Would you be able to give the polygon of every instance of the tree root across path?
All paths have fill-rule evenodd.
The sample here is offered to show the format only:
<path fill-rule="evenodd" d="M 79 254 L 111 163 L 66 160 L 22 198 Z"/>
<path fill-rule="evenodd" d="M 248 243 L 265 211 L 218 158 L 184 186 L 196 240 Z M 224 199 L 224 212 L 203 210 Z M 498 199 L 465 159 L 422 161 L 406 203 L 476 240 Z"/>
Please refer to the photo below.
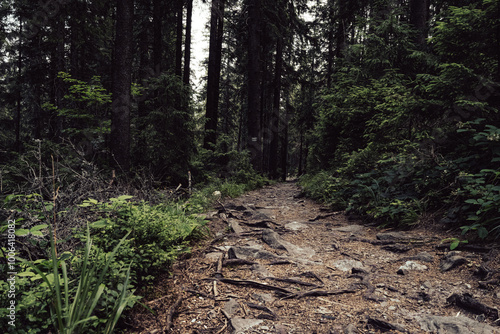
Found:
<path fill-rule="evenodd" d="M 380 230 L 346 218 L 341 212 L 334 212 L 299 196 L 300 190 L 294 183 L 289 182 L 268 187 L 225 202 L 221 210 L 212 214 L 209 224 L 214 238 L 194 249 L 192 255 L 175 264 L 171 277 L 159 281 L 156 289 L 163 291 L 146 304 L 156 312 L 139 311 L 130 314 L 127 323 L 133 324 L 128 333 L 226 334 L 285 333 L 311 334 L 334 333 L 435 333 L 456 330 L 460 333 L 500 334 L 498 311 L 500 304 L 500 290 L 498 284 L 500 269 L 498 250 L 494 244 L 465 248 L 458 253 L 442 247 L 440 241 L 451 236 L 444 232 L 424 227 L 411 231 Z M 450 265 L 445 261 L 460 259 Z"/>

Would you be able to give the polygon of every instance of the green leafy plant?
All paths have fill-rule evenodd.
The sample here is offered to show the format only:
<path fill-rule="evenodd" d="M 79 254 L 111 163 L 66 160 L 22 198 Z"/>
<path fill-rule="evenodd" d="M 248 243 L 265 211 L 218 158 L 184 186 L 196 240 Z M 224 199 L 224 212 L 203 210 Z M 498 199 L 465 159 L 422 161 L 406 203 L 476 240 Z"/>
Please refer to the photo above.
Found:
<path fill-rule="evenodd" d="M 455 237 L 451 238 L 447 238 L 442 240 L 441 243 L 450 243 L 450 250 L 453 250 L 457 248 L 460 244 L 467 244 L 468 242 L 468 240 L 461 240 L 458 238 Z"/>
<path fill-rule="evenodd" d="M 100 299 L 103 295 L 105 288 L 105 277 L 111 264 L 114 260 L 117 252 L 129 234 L 123 237 L 108 256 L 103 268 L 99 268 L 97 263 L 90 263 L 90 256 L 92 245 L 89 229 L 87 227 L 87 237 L 82 266 L 76 289 L 73 295 L 72 282 L 69 278 L 65 257 L 57 258 L 55 245 L 51 237 L 50 258 L 53 272 L 47 275 L 34 264 L 29 261 L 25 261 L 40 277 L 50 292 L 52 300 L 50 307 L 54 326 L 59 333 L 65 333 L 69 334 L 83 332 L 90 327 L 90 322 L 98 318 L 93 314 Z M 107 315 L 107 320 L 103 333 L 112 333 L 120 316 L 127 305 L 132 305 L 139 298 L 129 291 L 130 265 L 128 266 L 125 279 L 121 286 L 121 290 L 111 313 Z"/>
<path fill-rule="evenodd" d="M 156 273 L 168 270 L 169 265 L 181 254 L 189 251 L 189 241 L 204 235 L 204 229 L 205 221 L 196 214 L 187 213 L 180 204 L 165 204 L 151 205 L 145 201 L 131 202 L 132 196 L 122 195 L 105 202 L 101 202 L 91 199 L 84 201 L 81 206 L 87 208 L 94 214 L 95 221 L 89 225 L 93 229 L 94 242 L 102 250 L 109 252 L 124 235 L 130 234 L 130 238 L 123 242 L 117 256 L 117 260 L 127 263 L 133 262 L 132 267 L 132 281 L 140 280 L 145 281 L 151 280 Z"/>

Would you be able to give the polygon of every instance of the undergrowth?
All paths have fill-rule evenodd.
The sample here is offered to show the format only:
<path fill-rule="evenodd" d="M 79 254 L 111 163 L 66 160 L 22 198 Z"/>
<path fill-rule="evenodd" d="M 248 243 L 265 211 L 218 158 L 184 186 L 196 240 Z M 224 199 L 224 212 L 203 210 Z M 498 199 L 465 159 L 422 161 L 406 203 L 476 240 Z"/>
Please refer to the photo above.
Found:
<path fill-rule="evenodd" d="M 210 233 L 201 214 L 220 202 L 225 197 L 236 197 L 249 190 L 263 186 L 269 181 L 253 171 L 243 154 L 231 152 L 232 166 L 227 175 L 217 175 L 218 165 L 202 170 L 200 164 L 194 175 L 198 182 L 189 187 L 180 185 L 176 188 L 167 188 L 150 177 L 138 174 L 132 179 L 111 179 L 91 163 L 72 156 L 66 159 L 59 155 L 46 160 L 47 149 L 55 154 L 59 148 L 44 148 L 43 143 L 39 143 L 10 166 L 2 166 L 3 188 L 13 192 L 0 198 L 3 204 L 0 208 L 0 290 L 9 291 L 8 272 L 15 272 L 15 327 L 3 322 L 0 328 L 5 333 L 36 333 L 57 332 L 61 333 L 94 332 L 112 333 L 114 327 L 124 327 L 119 318 L 123 312 L 140 302 L 141 297 L 136 291 L 139 286 L 143 292 L 155 282 L 156 278 L 169 271 L 173 262 L 182 254 L 189 253 L 194 243 Z M 10 256 L 7 235 L 9 224 L 15 232 L 15 270 L 8 270 Z M 0 305 L 8 305 L 11 299 L 7 294 L 0 294 Z M 10 310 L 1 308 L 0 317 L 7 320 Z"/>

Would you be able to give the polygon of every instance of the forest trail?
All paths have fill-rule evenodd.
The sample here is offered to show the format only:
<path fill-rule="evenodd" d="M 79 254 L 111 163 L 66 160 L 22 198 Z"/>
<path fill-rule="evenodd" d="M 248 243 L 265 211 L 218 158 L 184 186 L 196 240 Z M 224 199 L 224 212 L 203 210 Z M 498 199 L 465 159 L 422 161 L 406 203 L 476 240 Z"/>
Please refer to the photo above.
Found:
<path fill-rule="evenodd" d="M 145 303 L 158 313 L 136 313 L 126 321 L 134 324 L 135 330 L 129 333 L 308 333 L 499 333 L 498 312 L 500 301 L 498 248 L 470 247 L 454 253 L 441 244 L 447 233 L 422 228 L 406 231 L 381 230 L 355 221 L 349 221 L 343 213 L 335 212 L 300 196 L 300 189 L 294 182 L 286 182 L 251 192 L 236 199 L 226 201 L 219 211 L 209 215 L 212 238 L 174 266 L 173 275 L 157 286 L 158 291 L 167 292 Z"/>

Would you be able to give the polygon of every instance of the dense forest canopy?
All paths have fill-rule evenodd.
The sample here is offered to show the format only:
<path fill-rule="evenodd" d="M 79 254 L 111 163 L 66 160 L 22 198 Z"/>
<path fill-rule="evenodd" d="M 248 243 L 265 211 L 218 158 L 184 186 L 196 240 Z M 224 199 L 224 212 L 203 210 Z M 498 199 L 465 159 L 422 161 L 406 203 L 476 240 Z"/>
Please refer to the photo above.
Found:
<path fill-rule="evenodd" d="M 199 232 L 203 224 L 195 214 L 206 208 L 200 198 L 215 200 L 268 182 L 298 176 L 305 194 L 339 210 L 359 215 L 384 226 L 411 226 L 415 224 L 446 224 L 462 234 L 450 240 L 452 248 L 470 240 L 495 239 L 500 235 L 500 0 L 212 0 L 203 7 L 211 9 L 206 25 L 208 55 L 199 91 L 194 91 L 192 57 L 202 51 L 192 45 L 193 8 L 200 7 L 199 0 L 42 0 L 4 0 L 0 1 L 0 182 L 2 233 L 13 223 L 23 255 L 38 266 L 24 265 L 18 288 L 25 293 L 20 307 L 32 315 L 24 321 L 33 333 L 56 327 L 55 314 L 63 327 L 63 316 L 47 298 L 57 293 L 40 285 L 34 291 L 27 277 L 42 278 L 43 270 L 59 273 L 58 261 L 73 258 L 69 277 L 92 277 L 93 270 L 82 274 L 90 257 L 114 271 L 99 278 L 115 283 L 114 297 L 99 302 L 97 314 L 78 325 L 113 328 L 114 324 L 100 318 L 136 301 L 128 282 L 139 285 L 166 268 Z M 90 249 L 74 248 L 90 239 L 81 228 L 90 223 L 96 247 L 109 256 L 91 255 Z M 182 204 L 164 204 L 183 189 Z M 191 191 L 208 186 L 204 197 Z"/>
<path fill-rule="evenodd" d="M 498 206 L 497 165 L 499 161 L 498 94 L 500 46 L 499 4 L 497 0 L 465 1 L 429 0 L 331 0 L 318 2 L 275 0 L 212 0 L 207 28 L 209 48 L 203 92 L 193 92 L 191 84 L 191 54 L 201 51 L 191 49 L 193 1 L 130 0 L 110 1 L 50 0 L 39 2 L 6 0 L 1 2 L 1 127 L 0 142 L 3 192 L 12 192 L 33 181 L 28 172 L 42 160 L 49 167 L 51 155 L 73 169 L 94 168 L 130 178 L 136 175 L 150 175 L 156 185 L 187 184 L 188 171 L 198 183 L 213 177 L 237 177 L 250 168 L 273 179 L 303 174 L 328 176 L 328 180 L 314 181 L 329 185 L 320 192 L 342 206 L 377 216 L 415 206 L 416 214 L 446 207 L 443 201 L 478 200 L 483 195 L 488 207 L 471 202 L 468 210 L 488 211 L 495 223 Z"/>

